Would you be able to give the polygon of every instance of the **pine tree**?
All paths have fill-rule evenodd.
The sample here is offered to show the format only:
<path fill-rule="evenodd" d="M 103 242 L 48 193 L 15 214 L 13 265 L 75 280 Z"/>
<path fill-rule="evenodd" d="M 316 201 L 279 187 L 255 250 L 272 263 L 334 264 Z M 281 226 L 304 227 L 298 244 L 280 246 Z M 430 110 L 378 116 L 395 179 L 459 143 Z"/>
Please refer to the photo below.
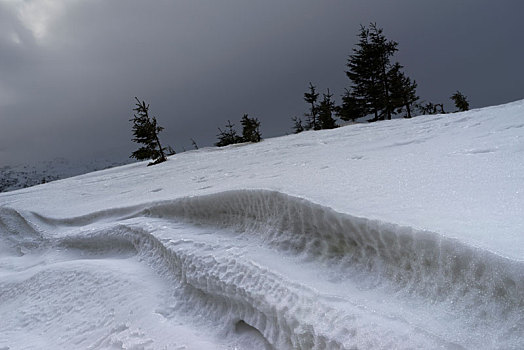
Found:
<path fill-rule="evenodd" d="M 406 108 L 408 116 L 411 116 L 411 106 L 418 98 L 416 94 L 416 83 L 407 78 L 401 71 L 402 66 L 398 63 L 392 64 L 391 59 L 397 50 L 398 43 L 387 39 L 383 33 L 383 29 L 379 28 L 372 22 L 368 28 L 361 26 L 359 34 L 359 41 L 348 59 L 346 75 L 352 82 L 351 88 L 343 97 L 343 103 L 339 110 L 341 118 L 354 119 L 373 113 L 372 121 L 391 119 L 393 114 L 399 111 L 400 106 Z M 353 118 L 349 115 L 357 116 Z"/>
<path fill-rule="evenodd" d="M 193 138 L 190 138 L 190 139 L 195 150 L 198 150 L 199 148 L 196 142 Z"/>
<path fill-rule="evenodd" d="M 353 54 L 348 58 L 346 75 L 352 81 L 351 92 L 352 103 L 358 104 L 358 109 L 365 115 L 373 113 L 375 117 L 374 119 L 378 120 L 378 113 L 381 107 L 379 104 L 380 98 L 380 88 L 378 82 L 378 77 L 376 65 L 373 59 L 373 52 L 369 31 L 366 27 L 361 26 L 359 34 L 359 41 L 353 50 Z"/>
<path fill-rule="evenodd" d="M 379 119 L 387 118 L 389 121 L 394 111 L 394 103 L 391 97 L 390 78 L 391 76 L 390 71 L 392 67 L 390 59 L 398 49 L 397 50 L 398 43 L 390 40 L 387 40 L 383 33 L 382 29 L 377 27 L 373 22 L 370 26 L 370 38 L 372 45 L 373 57 L 376 62 L 373 66 L 379 69 L 377 74 L 382 90 L 382 104 L 384 109 Z"/>
<path fill-rule="evenodd" d="M 257 118 L 251 118 L 245 113 L 241 120 L 242 128 L 243 126 L 242 137 L 242 142 L 258 142 L 262 140 L 261 134 L 259 129 L 261 124 Z"/>
<path fill-rule="evenodd" d="M 293 124 L 293 130 L 295 134 L 297 134 L 304 131 L 305 129 L 302 123 L 302 120 L 296 116 L 292 118 Z"/>
<path fill-rule="evenodd" d="M 395 63 L 389 72 L 390 78 L 390 82 L 391 100 L 393 108 L 399 112 L 405 109 L 406 113 L 405 118 L 411 118 L 412 116 L 411 111 L 413 106 L 419 98 L 416 93 L 417 84 L 404 74 L 401 70 L 402 66 L 398 63 Z"/>
<path fill-rule="evenodd" d="M 342 97 L 342 104 L 336 107 L 336 115 L 341 119 L 345 121 L 350 121 L 350 120 L 354 122 L 355 120 L 365 116 L 365 112 L 362 109 L 362 105 L 358 101 L 348 89 L 346 89 L 345 93 Z"/>
<path fill-rule="evenodd" d="M 133 109 L 136 113 L 131 121 L 133 121 L 133 127 L 132 127 L 134 138 L 131 140 L 144 145 L 137 150 L 134 151 L 130 157 L 139 160 L 151 159 L 154 161 L 148 164 L 149 165 L 157 164 L 167 160 L 167 159 L 164 153 L 164 149 L 161 145 L 157 134 L 162 131 L 163 127 L 158 126 L 156 118 L 149 116 L 149 104 L 146 105 L 145 101 L 140 102 L 140 101 L 136 96 L 135 98 L 137 102 L 135 108 Z"/>
<path fill-rule="evenodd" d="M 467 101 L 467 97 L 460 92 L 461 91 L 457 91 L 449 98 L 453 100 L 458 111 L 460 112 L 469 110 L 469 102 Z"/>
<path fill-rule="evenodd" d="M 327 94 L 323 94 L 323 99 L 320 103 L 318 107 L 318 120 L 320 129 L 332 129 L 337 127 L 337 126 L 333 117 L 333 113 L 335 109 L 335 105 L 332 99 L 332 95 L 328 88 Z"/>
<path fill-rule="evenodd" d="M 318 109 L 317 102 L 319 94 L 316 92 L 316 88 L 310 81 L 309 86 L 309 92 L 304 93 L 304 100 L 310 104 L 310 109 L 309 113 L 304 114 L 307 118 L 306 125 L 306 129 L 320 130 L 320 124 L 318 120 Z"/>
<path fill-rule="evenodd" d="M 242 138 L 239 136 L 234 128 L 234 124 L 231 124 L 230 120 L 229 119 L 225 129 L 225 130 L 218 128 L 219 129 L 218 140 L 215 144 L 215 145 L 220 147 L 232 144 L 234 144 L 242 142 Z"/>
<path fill-rule="evenodd" d="M 361 25 L 357 47 L 353 50 L 353 54 L 349 57 L 347 67 L 350 69 L 345 73 L 352 82 L 352 94 L 355 101 L 361 106 L 359 109 L 363 110 L 365 114 L 373 113 L 374 117 L 371 121 L 381 120 L 386 118 L 390 119 L 393 108 L 390 99 L 390 93 L 388 72 L 391 66 L 390 59 L 393 54 L 397 51 L 397 43 L 392 41 L 388 41 L 383 34 L 381 29 L 372 23 L 369 29 Z"/>

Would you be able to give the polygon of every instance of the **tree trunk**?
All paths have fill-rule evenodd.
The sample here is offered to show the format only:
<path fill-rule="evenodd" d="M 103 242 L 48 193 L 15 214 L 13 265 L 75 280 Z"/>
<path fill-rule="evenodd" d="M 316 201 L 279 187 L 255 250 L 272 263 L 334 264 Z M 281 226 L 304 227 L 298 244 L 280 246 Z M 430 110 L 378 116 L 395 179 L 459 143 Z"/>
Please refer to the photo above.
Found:
<path fill-rule="evenodd" d="M 161 145 L 158 136 L 158 134 L 155 130 L 155 137 L 157 144 L 158 145 L 161 156 L 161 161 L 166 161 L 167 159 L 164 153 L 163 149 Z"/>
<path fill-rule="evenodd" d="M 412 116 L 411 117 L 410 105 L 411 104 L 407 103 L 406 103 L 405 107 L 406 105 L 407 114 L 407 118 L 411 118 Z"/>
<path fill-rule="evenodd" d="M 317 123 L 316 108 L 313 102 L 311 104 L 311 110 L 312 124 L 313 130 L 317 130 L 319 129 Z"/>
<path fill-rule="evenodd" d="M 383 80 L 384 85 L 385 101 L 386 113 L 388 121 L 389 120 L 391 120 L 391 104 L 389 96 L 389 87 L 388 80 L 386 72 L 386 67 L 384 63 L 382 66 L 382 71 L 384 82 Z"/>

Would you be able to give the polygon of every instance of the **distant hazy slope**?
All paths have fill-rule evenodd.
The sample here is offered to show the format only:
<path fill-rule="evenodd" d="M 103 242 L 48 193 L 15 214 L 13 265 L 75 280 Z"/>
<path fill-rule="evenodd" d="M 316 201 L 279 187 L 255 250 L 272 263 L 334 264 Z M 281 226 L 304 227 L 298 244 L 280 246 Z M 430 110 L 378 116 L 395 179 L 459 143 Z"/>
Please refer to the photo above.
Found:
<path fill-rule="evenodd" d="M 0 167 L 0 192 L 12 191 L 18 189 L 30 187 L 35 185 L 66 178 L 99 170 L 118 166 L 126 163 L 104 160 L 98 160 L 81 162 L 79 161 L 74 162 L 63 158 L 58 158 L 50 161 L 42 161 L 29 164 L 10 166 L 4 166 Z"/>

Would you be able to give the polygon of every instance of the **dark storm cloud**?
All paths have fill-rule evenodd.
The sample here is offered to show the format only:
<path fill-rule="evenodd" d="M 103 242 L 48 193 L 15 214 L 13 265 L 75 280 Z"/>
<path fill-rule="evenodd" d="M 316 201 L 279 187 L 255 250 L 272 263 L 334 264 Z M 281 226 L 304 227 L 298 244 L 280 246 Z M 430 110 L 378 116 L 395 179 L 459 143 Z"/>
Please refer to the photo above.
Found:
<path fill-rule="evenodd" d="M 377 21 L 389 38 L 399 42 L 398 60 L 406 67 L 406 72 L 418 82 L 421 98 L 444 103 L 457 88 L 468 95 L 472 106 L 479 107 L 524 98 L 524 77 L 521 66 L 524 56 L 523 40 L 524 26 L 519 18 L 524 9 L 521 1 L 355 1 L 267 1 L 254 3 L 242 1 L 65 1 L 46 24 L 44 34 L 36 32 L 20 13 L 20 1 L 0 1 L 0 163 L 58 156 L 93 157 L 126 157 L 135 146 L 130 141 L 130 119 L 134 95 L 151 103 L 151 110 L 165 128 L 162 139 L 177 149 L 190 148 L 189 136 L 202 145 L 212 145 L 217 129 L 229 119 L 235 122 L 246 112 L 261 119 L 264 136 L 280 135 L 290 131 L 290 116 L 302 114 L 306 108 L 301 96 L 311 80 L 322 90 L 329 88 L 338 96 L 348 84 L 344 74 L 345 62 L 355 42 L 359 25 Z"/>

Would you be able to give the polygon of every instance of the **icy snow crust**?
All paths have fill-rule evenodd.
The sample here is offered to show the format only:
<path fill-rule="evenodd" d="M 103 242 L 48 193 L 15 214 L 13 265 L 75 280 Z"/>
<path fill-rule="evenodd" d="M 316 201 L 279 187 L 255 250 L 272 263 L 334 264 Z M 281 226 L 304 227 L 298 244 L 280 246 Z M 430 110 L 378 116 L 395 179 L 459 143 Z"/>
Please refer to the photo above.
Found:
<path fill-rule="evenodd" d="M 437 163 L 428 173 L 413 163 L 412 193 L 400 195 L 394 203 L 377 204 L 393 197 L 397 179 L 387 169 L 407 159 L 388 160 L 389 154 L 364 166 L 380 191 L 373 191 L 347 169 L 335 162 L 344 159 L 335 147 L 324 149 L 330 143 L 340 146 L 342 136 L 360 131 L 360 140 L 382 132 L 379 126 L 352 126 L 325 133 L 312 133 L 265 141 L 259 145 L 243 145 L 219 151 L 212 149 L 180 155 L 157 167 L 144 168 L 142 163 L 0 195 L 0 349 L 84 348 L 99 349 L 402 349 L 414 348 L 483 349 L 524 349 L 524 263 L 522 225 L 522 190 L 522 136 L 524 132 L 523 102 L 508 105 L 449 116 L 424 117 L 411 121 L 395 121 L 384 142 L 401 144 L 408 157 L 421 146 L 406 146 L 400 139 L 419 134 L 419 126 L 431 123 L 430 139 L 442 139 L 428 146 L 422 164 Z M 448 150 L 470 164 L 470 170 L 485 170 L 477 180 L 491 179 L 491 185 L 476 197 L 480 202 L 466 210 L 462 196 L 473 197 L 471 175 L 462 183 L 448 174 L 467 175 L 463 168 L 438 159 L 449 156 Z M 351 181 L 331 184 L 329 176 L 296 177 L 294 162 L 313 173 L 329 165 L 338 176 L 345 169 Z M 340 210 L 362 202 L 360 196 L 366 191 L 373 209 Z M 433 172 L 426 180 L 438 186 L 429 190 L 417 188 L 416 178 Z M 441 229 L 457 222 L 452 209 L 462 210 L 461 224 L 450 233 Z M 434 178 L 446 177 L 455 193 L 434 193 L 444 190 Z M 307 163 L 298 145 L 310 142 L 306 153 L 320 164 Z M 420 214 L 430 212 L 445 222 L 439 225 Z M 359 149 L 359 157 L 374 158 L 376 151 Z M 463 123 L 463 137 L 457 142 L 453 131 Z M 506 204 L 503 210 L 488 211 L 497 200 Z M 493 230 L 490 237 L 484 232 L 471 232 L 471 228 L 482 227 Z M 387 176 L 376 182 L 380 162 Z M 264 155 L 276 147 L 284 156 Z M 292 160 L 285 151 L 295 147 L 297 152 Z M 481 202 L 486 194 L 492 195 L 492 202 Z M 496 167 L 508 163 L 501 176 Z M 444 123 L 454 124 L 452 128 L 443 133 Z M 385 213 L 388 220 L 378 219 L 376 213 Z M 481 149 L 475 141 L 491 152 L 472 152 Z M 402 215 L 391 208 L 400 206 Z M 447 196 L 460 202 L 449 203 Z M 411 210 L 412 218 L 403 211 Z"/>

